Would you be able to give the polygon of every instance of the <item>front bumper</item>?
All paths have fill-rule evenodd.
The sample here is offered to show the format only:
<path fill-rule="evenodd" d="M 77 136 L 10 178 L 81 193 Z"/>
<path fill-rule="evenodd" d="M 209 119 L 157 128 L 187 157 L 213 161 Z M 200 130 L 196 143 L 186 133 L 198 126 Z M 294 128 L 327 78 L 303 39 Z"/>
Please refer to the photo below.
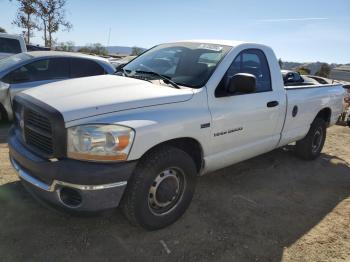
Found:
<path fill-rule="evenodd" d="M 131 161 L 112 164 L 108 163 L 94 163 L 68 159 L 59 160 L 54 162 L 41 158 L 30 151 L 17 139 L 13 131 L 10 131 L 8 143 L 10 151 L 10 161 L 17 172 L 25 188 L 41 200 L 60 208 L 78 211 L 98 211 L 117 207 L 122 197 L 128 181 L 136 165 L 136 161 Z"/>

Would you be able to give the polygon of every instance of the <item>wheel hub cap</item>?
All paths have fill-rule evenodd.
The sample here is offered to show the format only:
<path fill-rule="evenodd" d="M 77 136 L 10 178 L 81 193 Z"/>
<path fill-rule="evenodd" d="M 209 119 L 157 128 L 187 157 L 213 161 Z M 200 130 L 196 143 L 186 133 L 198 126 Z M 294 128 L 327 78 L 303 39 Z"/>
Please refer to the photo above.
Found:
<path fill-rule="evenodd" d="M 149 190 L 149 196 L 148 201 L 150 209 L 153 213 L 162 214 L 168 211 L 176 205 L 179 201 L 181 195 L 183 191 L 184 183 L 184 177 L 181 171 L 174 168 L 169 168 L 160 173 L 155 179 L 152 184 Z"/>
<path fill-rule="evenodd" d="M 321 128 L 317 129 L 314 135 L 314 136 L 312 144 L 312 150 L 314 153 L 318 151 L 321 145 L 323 136 L 323 132 Z"/>

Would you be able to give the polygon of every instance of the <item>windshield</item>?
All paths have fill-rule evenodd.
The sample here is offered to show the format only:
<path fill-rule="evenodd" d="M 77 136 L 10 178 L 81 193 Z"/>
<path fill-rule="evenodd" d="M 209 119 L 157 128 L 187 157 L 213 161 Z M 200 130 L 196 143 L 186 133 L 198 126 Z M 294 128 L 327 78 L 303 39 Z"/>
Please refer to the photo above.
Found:
<path fill-rule="evenodd" d="M 0 71 L 6 70 L 6 69 L 10 68 L 18 63 L 22 62 L 23 61 L 28 60 L 32 58 L 32 56 L 26 53 L 21 53 L 19 54 L 14 55 L 1 59 L 0 62 Z"/>
<path fill-rule="evenodd" d="M 165 77 L 177 84 L 190 87 L 197 88 L 204 86 L 209 79 L 218 64 L 231 48 L 232 47 L 214 44 L 195 43 L 173 43 L 169 44 L 163 44 L 153 48 L 136 58 L 124 67 L 123 70 L 128 73 L 147 72 L 152 72 Z"/>

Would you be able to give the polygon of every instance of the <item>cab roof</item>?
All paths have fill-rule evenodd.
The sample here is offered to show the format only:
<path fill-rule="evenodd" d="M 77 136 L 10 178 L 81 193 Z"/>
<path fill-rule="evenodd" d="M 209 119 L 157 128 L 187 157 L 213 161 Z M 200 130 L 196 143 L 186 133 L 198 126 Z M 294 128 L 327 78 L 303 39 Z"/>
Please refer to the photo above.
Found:
<path fill-rule="evenodd" d="M 213 44 L 229 46 L 234 47 L 243 44 L 247 44 L 247 42 L 242 41 L 226 40 L 222 40 L 204 39 L 193 39 L 195 40 L 191 40 L 177 41 L 175 42 L 187 42 L 198 43 Z"/>

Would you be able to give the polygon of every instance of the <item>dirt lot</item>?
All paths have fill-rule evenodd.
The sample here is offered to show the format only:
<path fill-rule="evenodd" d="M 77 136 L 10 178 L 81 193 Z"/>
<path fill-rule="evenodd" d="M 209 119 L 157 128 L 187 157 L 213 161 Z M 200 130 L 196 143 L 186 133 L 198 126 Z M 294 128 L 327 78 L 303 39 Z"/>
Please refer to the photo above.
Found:
<path fill-rule="evenodd" d="M 154 232 L 146 232 L 141 229 L 130 226 L 124 217 L 116 210 L 92 217 L 74 217 L 47 209 L 36 202 L 23 189 L 9 163 L 6 139 L 7 126 L 1 126 L 0 135 L 0 261 L 7 261 L 350 261 L 350 128 L 337 126 L 329 129 L 326 146 L 320 159 L 312 162 L 307 162 L 297 159 L 290 150 L 278 150 L 200 178 L 193 203 L 182 219 L 168 228 Z"/>

